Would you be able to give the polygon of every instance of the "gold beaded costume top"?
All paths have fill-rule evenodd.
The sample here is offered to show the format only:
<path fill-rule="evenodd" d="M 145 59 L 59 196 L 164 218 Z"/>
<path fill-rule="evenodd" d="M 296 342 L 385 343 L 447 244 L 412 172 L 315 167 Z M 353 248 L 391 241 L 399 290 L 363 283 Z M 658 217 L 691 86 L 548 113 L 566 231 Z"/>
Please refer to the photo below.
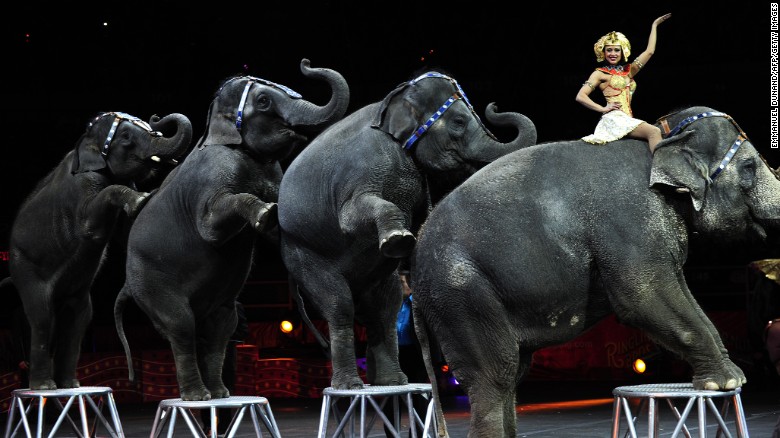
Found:
<path fill-rule="evenodd" d="M 629 64 L 616 68 L 611 66 L 607 67 L 597 68 L 597 70 L 611 75 L 606 87 L 602 91 L 607 103 L 616 102 L 621 104 L 620 109 L 628 115 L 633 116 L 631 108 L 631 99 L 636 87 L 636 82 L 628 75 L 632 66 Z"/>

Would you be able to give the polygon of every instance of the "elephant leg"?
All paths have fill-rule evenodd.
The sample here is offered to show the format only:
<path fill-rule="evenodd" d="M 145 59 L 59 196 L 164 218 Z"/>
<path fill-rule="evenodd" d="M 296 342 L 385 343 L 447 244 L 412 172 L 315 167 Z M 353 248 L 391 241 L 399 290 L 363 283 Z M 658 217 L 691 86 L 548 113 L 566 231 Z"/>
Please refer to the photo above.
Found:
<path fill-rule="evenodd" d="M 214 198 L 197 222 L 199 232 L 202 238 L 208 242 L 220 244 L 234 237 L 241 232 L 244 226 L 248 223 L 258 232 L 267 231 L 278 224 L 277 203 L 263 201 L 253 194 L 245 193 L 232 194 L 226 193 Z"/>
<path fill-rule="evenodd" d="M 408 229 L 409 225 L 406 215 L 394 204 L 375 194 L 366 194 L 355 199 L 353 206 L 346 206 L 342 208 L 341 227 L 348 233 L 360 226 L 356 222 L 365 217 L 370 218 L 374 222 L 378 235 L 379 250 L 387 257 L 394 258 L 401 258 L 410 255 L 416 242 L 414 235 Z M 354 214 L 359 211 L 363 214 Z"/>
<path fill-rule="evenodd" d="M 197 364 L 197 357 L 195 351 L 195 335 L 182 333 L 169 337 L 174 357 L 177 372 L 176 372 L 181 398 L 184 400 L 210 400 L 212 397 L 202 380 Z M 191 328 L 194 334 L 194 324 Z"/>
<path fill-rule="evenodd" d="M 514 352 L 506 351 L 493 351 L 493 356 L 475 356 L 474 364 L 478 360 L 488 362 L 473 368 L 469 374 L 470 378 L 469 383 L 465 385 L 471 406 L 471 416 L 469 437 L 491 438 L 496 437 L 512 438 L 516 436 L 516 387 L 519 356 L 516 349 Z M 453 371 L 459 380 L 457 369 Z M 488 353 L 485 349 L 478 348 L 484 353 Z M 488 357 L 494 358 L 488 361 Z"/>
<path fill-rule="evenodd" d="M 396 322 L 401 300 L 401 284 L 396 275 L 391 275 L 376 288 L 365 293 L 361 298 L 356 310 L 359 320 L 364 322 L 367 330 L 368 339 L 367 354 L 367 381 L 373 385 L 404 385 L 408 383 L 408 379 L 405 373 L 401 370 L 398 353 L 398 342 Z"/>
<path fill-rule="evenodd" d="M 57 328 L 54 338 L 56 349 L 53 360 L 54 371 L 53 376 L 58 388 L 78 388 L 80 384 L 76 377 L 76 373 L 81 351 L 82 341 L 87 328 L 92 318 L 92 305 L 89 290 L 85 290 L 77 293 L 67 299 L 58 312 L 57 321 Z"/>
<path fill-rule="evenodd" d="M 501 304 L 489 298 L 495 295 L 488 288 L 476 286 L 472 283 L 464 286 L 471 292 L 455 291 L 447 294 L 455 299 L 428 311 L 434 316 L 428 315 L 428 325 L 433 328 L 450 368 L 468 396 L 471 408 L 469 437 L 490 438 L 514 438 L 516 429 L 515 398 L 518 379 L 530 365 L 530 354 L 520 355 L 519 336 Z M 480 297 L 481 302 L 478 307 L 458 297 Z"/>
<path fill-rule="evenodd" d="M 235 307 L 231 300 L 231 305 L 227 307 L 221 307 L 209 316 L 200 331 L 197 350 L 199 367 L 203 381 L 211 394 L 212 398 L 223 398 L 230 397 L 230 393 L 222 378 L 227 346 L 231 335 L 235 330 L 237 319 Z"/>
<path fill-rule="evenodd" d="M 515 384 L 510 388 L 510 392 L 504 400 L 504 413 L 503 417 L 504 423 L 504 436 L 509 437 L 515 437 L 517 430 L 517 419 L 516 410 L 517 390 L 518 386 L 523 379 L 527 375 L 531 368 L 533 356 L 533 352 L 521 352 L 519 357 L 517 374 L 515 378 Z"/>
<path fill-rule="evenodd" d="M 739 386 L 743 385 L 748 382 L 743 371 L 735 364 L 731 360 L 728 354 L 728 351 L 723 343 L 719 332 L 710 319 L 706 315 L 698 303 L 683 280 L 681 283 L 681 288 L 686 292 L 685 296 L 688 301 L 691 308 L 695 309 L 701 321 L 707 328 L 712 338 L 716 342 L 721 353 L 721 357 L 725 367 L 730 368 L 729 373 L 735 375 L 740 382 L 736 385 Z"/>
<path fill-rule="evenodd" d="M 57 389 L 53 376 L 51 348 L 52 342 L 51 335 L 54 330 L 54 317 L 53 313 L 49 316 L 45 315 L 32 315 L 28 317 L 31 329 L 30 336 L 29 383 L 31 389 L 40 390 Z"/>
<path fill-rule="evenodd" d="M 742 384 L 745 375 L 724 355 L 722 340 L 712 334 L 713 326 L 698 305 L 692 305 L 693 298 L 688 299 L 686 295 L 689 291 L 683 284 L 681 269 L 673 267 L 666 269 L 656 269 L 650 273 L 651 278 L 637 279 L 625 274 L 631 269 L 619 269 L 620 273 L 610 270 L 601 270 L 608 288 L 609 298 L 617 316 L 624 323 L 645 331 L 650 338 L 674 352 L 683 356 L 693 369 L 694 374 L 693 383 L 695 388 L 711 390 L 734 389 Z M 668 276 L 670 272 L 677 272 L 677 278 Z"/>
<path fill-rule="evenodd" d="M 209 342 L 198 345 L 198 364 L 201 371 L 201 376 L 206 387 L 211 394 L 211 398 L 223 398 L 230 397 L 230 393 L 222 379 L 222 371 L 224 363 L 225 351 L 223 347 L 221 353 L 219 345 L 213 345 Z"/>
<path fill-rule="evenodd" d="M 57 389 L 56 383 L 53 378 L 53 358 L 52 346 L 54 341 L 53 336 L 55 332 L 56 317 L 54 311 L 52 288 L 42 284 L 32 284 L 18 291 L 23 300 L 24 310 L 30 326 L 29 384 L 31 389 L 39 390 Z"/>
<path fill-rule="evenodd" d="M 198 368 L 198 360 L 196 352 L 197 338 L 195 319 L 191 308 L 185 300 L 181 299 L 172 300 L 167 302 L 157 302 L 149 299 L 149 293 L 142 296 L 136 296 L 135 301 L 149 317 L 158 331 L 168 339 L 174 356 L 178 386 L 182 400 L 194 401 L 211 399 L 211 395 L 204 384 Z M 170 294 L 165 296 L 170 299 Z"/>
<path fill-rule="evenodd" d="M 324 259 L 304 248 L 299 247 L 292 251 L 285 251 L 285 263 L 291 274 L 298 284 L 301 292 L 328 323 L 330 343 L 332 371 L 331 386 L 336 389 L 361 389 L 364 384 L 357 371 L 354 330 L 355 320 L 354 306 L 351 289 L 342 275 L 331 271 L 335 263 L 331 260 Z"/>
<path fill-rule="evenodd" d="M 336 389 L 362 389 L 364 385 L 362 380 L 357 373 L 356 362 L 356 356 L 354 346 L 355 341 L 354 336 L 354 325 L 352 324 L 338 326 L 329 323 L 329 327 L 331 342 L 331 354 L 333 374 L 331 380 L 331 386 Z"/>

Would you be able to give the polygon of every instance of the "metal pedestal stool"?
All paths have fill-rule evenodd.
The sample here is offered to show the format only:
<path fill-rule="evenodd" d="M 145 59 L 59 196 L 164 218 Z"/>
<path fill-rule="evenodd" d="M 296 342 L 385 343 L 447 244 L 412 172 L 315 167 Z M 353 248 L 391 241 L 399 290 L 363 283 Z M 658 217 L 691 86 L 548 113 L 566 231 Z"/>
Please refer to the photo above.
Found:
<path fill-rule="evenodd" d="M 150 436 L 152 438 L 159 437 L 166 422 L 168 426 L 167 438 L 173 437 L 177 419 L 180 414 L 194 437 L 203 438 L 207 436 L 200 427 L 198 419 L 194 416 L 191 410 L 210 409 L 210 438 L 217 438 L 217 409 L 226 408 L 238 408 L 226 430 L 225 437 L 233 438 L 247 411 L 249 411 L 257 438 L 263 436 L 258 419 L 261 420 L 272 437 L 277 438 L 281 436 L 273 415 L 270 405 L 265 397 L 247 396 L 230 396 L 232 397 L 202 401 L 185 401 L 180 398 L 162 400 L 158 405 Z"/>
<path fill-rule="evenodd" d="M 318 438 L 342 436 L 355 437 L 355 429 L 356 413 L 359 413 L 359 438 L 365 438 L 379 416 L 382 422 L 396 437 L 400 437 L 401 423 L 399 400 L 405 403 L 408 410 L 409 419 L 408 423 L 413 438 L 417 438 L 417 429 L 411 426 L 415 424 L 422 427 L 424 437 L 428 437 L 431 424 L 436 429 L 434 410 L 434 402 L 431 396 L 431 384 L 424 384 L 414 383 L 405 385 L 391 386 L 372 386 L 366 385 L 363 389 L 347 390 L 338 390 L 331 387 L 323 389 L 323 399 L 319 427 Z M 413 407 L 412 398 L 417 393 L 429 400 L 425 420 L 421 419 Z M 334 413 L 337 426 L 332 435 L 327 435 L 329 415 L 331 409 Z M 382 410 L 389 400 L 393 403 L 394 418 L 389 420 Z M 349 406 L 343 414 L 336 404 L 340 398 L 349 398 L 350 402 Z M 366 420 L 367 406 L 373 407 L 373 414 L 367 424 Z"/>
<path fill-rule="evenodd" d="M 12 398 L 8 413 L 8 417 L 5 434 L 6 438 L 16 436 L 22 426 L 25 436 L 29 438 L 35 437 L 39 438 L 44 436 L 55 437 L 63 421 L 67 421 L 79 438 L 93 437 L 97 430 L 98 421 L 103 424 L 110 436 L 123 438 L 124 434 L 118 414 L 111 387 L 86 387 L 46 390 L 17 389 L 12 392 Z M 50 401 L 59 409 L 60 413 L 50 431 L 44 431 L 44 406 Z M 78 405 L 80 424 L 76 423 L 68 412 L 74 404 Z M 35 424 L 35 435 L 31 429 L 31 419 L 27 416 L 33 409 L 37 405 L 37 420 Z M 111 417 L 111 425 L 102 413 L 104 405 L 108 406 Z M 94 416 L 91 426 L 89 420 L 87 406 L 92 410 Z M 20 419 L 14 424 L 17 411 Z M 63 406 L 62 399 L 68 399 Z M 29 401 L 25 408 L 25 399 Z"/>
<path fill-rule="evenodd" d="M 637 437 L 635 423 L 643 408 L 647 405 L 647 412 L 648 438 L 654 438 L 658 436 L 659 423 L 659 408 L 658 401 L 665 400 L 675 417 L 676 424 L 671 437 L 676 438 L 681 432 L 688 438 L 693 437 L 685 423 L 695 404 L 697 409 L 698 423 L 698 437 L 703 438 L 707 437 L 707 410 L 717 422 L 716 438 L 722 436 L 728 437 L 732 436 L 725 422 L 730 404 L 733 403 L 737 436 L 741 438 L 749 438 L 745 417 L 740 396 L 741 388 L 727 391 L 694 390 L 692 383 L 661 383 L 631 386 L 622 386 L 614 389 L 613 418 L 612 437 L 617 438 L 621 421 L 621 410 L 627 421 L 628 429 L 625 433 L 633 438 Z M 641 399 L 640 403 L 633 413 L 629 404 L 629 399 Z M 678 399 L 685 402 L 684 408 L 681 413 L 674 402 Z M 716 397 L 723 399 L 720 411 L 713 401 Z"/>

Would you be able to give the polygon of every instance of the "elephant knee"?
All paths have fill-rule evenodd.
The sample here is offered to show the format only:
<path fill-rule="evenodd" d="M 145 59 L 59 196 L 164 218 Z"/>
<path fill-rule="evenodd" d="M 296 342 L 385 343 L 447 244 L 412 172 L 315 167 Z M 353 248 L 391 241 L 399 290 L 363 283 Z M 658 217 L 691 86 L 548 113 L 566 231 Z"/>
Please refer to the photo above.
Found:
<path fill-rule="evenodd" d="M 685 331 L 680 334 L 680 339 L 682 344 L 686 346 L 691 346 L 693 345 L 695 341 L 695 337 L 693 333 L 689 331 Z"/>

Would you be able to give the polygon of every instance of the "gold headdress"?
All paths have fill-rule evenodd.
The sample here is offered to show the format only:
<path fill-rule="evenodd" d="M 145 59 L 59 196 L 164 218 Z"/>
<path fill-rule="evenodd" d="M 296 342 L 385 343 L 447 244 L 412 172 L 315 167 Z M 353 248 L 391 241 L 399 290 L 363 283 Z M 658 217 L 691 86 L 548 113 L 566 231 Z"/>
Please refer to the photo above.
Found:
<path fill-rule="evenodd" d="M 617 45 L 621 46 L 623 57 L 623 61 L 627 62 L 630 55 L 631 47 L 629 40 L 620 32 L 613 31 L 601 37 L 594 45 L 594 51 L 598 62 L 604 61 L 604 47 L 608 45 Z"/>

